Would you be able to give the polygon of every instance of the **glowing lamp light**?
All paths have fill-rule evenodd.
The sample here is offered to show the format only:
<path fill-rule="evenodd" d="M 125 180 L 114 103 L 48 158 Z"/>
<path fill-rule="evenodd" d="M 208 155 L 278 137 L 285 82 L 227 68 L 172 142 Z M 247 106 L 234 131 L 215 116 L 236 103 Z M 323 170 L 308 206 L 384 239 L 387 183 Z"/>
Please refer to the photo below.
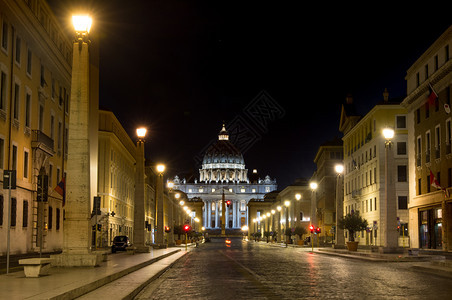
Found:
<path fill-rule="evenodd" d="M 144 138 L 146 134 L 147 130 L 146 128 L 138 128 L 136 131 L 138 137 L 140 138 Z"/>
<path fill-rule="evenodd" d="M 171 189 L 174 187 L 174 183 L 170 181 L 170 182 L 167 183 L 167 187 Z"/>
<path fill-rule="evenodd" d="M 267 217 L 270 217 L 271 213 L 270 215 L 270 212 L 268 212 L 266 213 Z"/>
<path fill-rule="evenodd" d="M 394 130 L 390 128 L 384 128 L 382 132 L 385 139 L 388 140 L 392 139 L 394 136 Z"/>
<path fill-rule="evenodd" d="M 185 203 L 182 199 L 179 203 L 182 207 Z"/>
<path fill-rule="evenodd" d="M 319 185 L 315 182 L 311 182 L 310 184 L 310 188 L 313 190 L 316 190 L 318 186 Z"/>
<path fill-rule="evenodd" d="M 92 23 L 92 18 L 87 15 L 76 15 L 72 16 L 72 21 L 75 31 L 78 33 L 84 34 L 89 33 Z"/>
<path fill-rule="evenodd" d="M 340 164 L 339 164 L 335 166 L 335 170 L 337 174 L 342 174 L 344 170 L 344 166 Z"/>
<path fill-rule="evenodd" d="M 277 210 L 280 211 L 281 211 L 282 207 L 281 209 L 281 206 L 277 206 Z"/>
<path fill-rule="evenodd" d="M 290 201 L 286 200 L 284 203 L 285 206 L 288 207 L 290 206 Z"/>
<path fill-rule="evenodd" d="M 273 209 L 271 210 L 271 214 L 275 214 L 276 211 Z"/>
<path fill-rule="evenodd" d="M 295 196 L 295 197 L 297 201 L 301 199 L 301 194 L 297 193 Z"/>
<path fill-rule="evenodd" d="M 161 164 L 157 165 L 157 170 L 159 173 L 163 173 L 165 169 L 165 165 Z"/>
<path fill-rule="evenodd" d="M 242 228 L 242 231 L 248 231 L 248 226 L 244 225 Z"/>

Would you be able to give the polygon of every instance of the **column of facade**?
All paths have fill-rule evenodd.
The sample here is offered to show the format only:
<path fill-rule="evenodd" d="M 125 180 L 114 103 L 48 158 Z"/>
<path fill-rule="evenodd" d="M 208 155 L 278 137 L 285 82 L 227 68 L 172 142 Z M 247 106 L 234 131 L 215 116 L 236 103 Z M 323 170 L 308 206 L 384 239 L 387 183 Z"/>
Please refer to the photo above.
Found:
<path fill-rule="evenodd" d="M 229 224 L 229 210 L 231 210 L 227 207 L 225 207 L 225 214 L 226 212 L 225 217 L 225 228 L 228 228 Z"/>
<path fill-rule="evenodd" d="M 203 207 L 203 211 L 204 209 L 203 214 L 203 227 L 207 227 L 206 222 L 207 224 L 207 201 L 203 201 L 204 206 Z"/>
<path fill-rule="evenodd" d="M 218 216 L 219 212 L 218 207 L 218 203 L 219 202 L 215 201 L 215 228 L 218 228 L 219 227 L 218 220 Z"/>
<path fill-rule="evenodd" d="M 249 224 L 249 213 L 248 206 L 246 206 L 246 224 L 249 228 L 250 225 Z"/>
<path fill-rule="evenodd" d="M 233 228 L 238 227 L 237 218 L 237 210 L 238 202 L 236 201 L 234 202 L 233 203 Z"/>
<path fill-rule="evenodd" d="M 208 223 L 206 227 L 211 228 L 211 210 L 212 212 L 211 205 L 211 201 L 208 201 L 207 204 L 207 221 Z"/>

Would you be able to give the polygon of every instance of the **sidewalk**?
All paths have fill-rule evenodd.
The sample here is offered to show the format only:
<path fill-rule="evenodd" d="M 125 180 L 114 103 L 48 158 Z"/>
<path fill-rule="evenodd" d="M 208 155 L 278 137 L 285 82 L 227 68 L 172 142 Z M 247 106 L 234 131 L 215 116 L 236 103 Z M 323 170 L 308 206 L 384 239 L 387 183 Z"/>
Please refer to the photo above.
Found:
<path fill-rule="evenodd" d="M 371 252 L 370 250 L 358 249 L 358 251 L 349 251 L 346 249 L 336 249 L 328 247 L 314 247 L 314 253 L 322 255 L 329 255 L 340 256 L 345 258 L 356 259 L 378 262 L 405 262 L 418 263 L 412 266 L 414 270 L 445 277 L 452 278 L 452 253 L 446 253 L 438 250 L 436 253 L 431 253 L 420 251 L 419 255 L 397 254 L 393 253 L 381 254 L 377 252 Z M 286 247 L 285 243 L 271 243 L 248 241 L 262 245 L 266 245 L 272 247 Z M 301 246 L 292 244 L 288 244 L 287 246 L 293 248 L 299 248 L 307 251 L 311 251 L 311 246 Z"/>
<path fill-rule="evenodd" d="M 89 292 L 97 289 L 115 280 L 145 267 L 152 265 L 154 274 L 162 272 L 168 268 L 178 259 L 187 253 L 182 247 L 173 247 L 166 249 L 151 249 L 151 253 L 142 253 L 131 255 L 124 253 L 120 253 L 109 255 L 106 262 L 102 262 L 99 267 L 82 268 L 84 267 L 64 268 L 52 267 L 49 272 L 49 275 L 36 278 L 26 278 L 23 271 L 7 274 L 9 275 L 0 275 L 0 298 L 9 299 L 73 299 Z"/>

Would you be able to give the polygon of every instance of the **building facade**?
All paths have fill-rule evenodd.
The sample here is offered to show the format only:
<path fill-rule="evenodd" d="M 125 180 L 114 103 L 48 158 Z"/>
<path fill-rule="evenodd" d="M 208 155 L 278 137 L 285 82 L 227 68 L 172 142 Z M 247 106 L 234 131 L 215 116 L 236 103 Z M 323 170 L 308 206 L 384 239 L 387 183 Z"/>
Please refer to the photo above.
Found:
<path fill-rule="evenodd" d="M 71 80 L 72 45 L 45 1 L 0 1 L 1 44 L 0 49 L 0 168 L 2 173 L 6 170 L 16 170 L 17 189 L 11 190 L 11 200 L 8 196 L 8 190 L 0 189 L 0 237 L 4 242 L 0 243 L 0 253 L 6 253 L 8 219 L 10 223 L 10 253 L 24 253 L 34 251 L 52 251 L 61 249 L 63 234 L 64 204 L 63 197 L 53 190 L 64 176 L 67 156 L 67 135 L 70 87 Z M 47 202 L 37 202 L 37 183 L 38 173 L 48 177 Z M 10 203 L 11 213 L 8 217 L 8 203 Z"/>
<path fill-rule="evenodd" d="M 359 211 L 360 215 L 369 222 L 367 230 L 356 233 L 356 240 L 362 245 L 385 246 L 385 239 L 388 231 L 397 230 L 397 225 L 392 226 L 387 224 L 398 224 L 404 229 L 399 231 L 398 245 L 408 247 L 409 241 L 406 236 L 408 232 L 408 159 L 407 144 L 408 140 L 407 111 L 400 105 L 400 101 L 390 100 L 386 89 L 382 101 L 363 117 L 358 119 L 356 115 L 347 115 L 347 109 L 343 107 L 339 129 L 343 132 L 344 152 L 344 215 L 352 212 Z M 389 174 L 393 174 L 392 180 L 388 180 L 388 203 L 386 203 L 385 152 L 385 140 L 382 134 L 382 130 L 388 127 L 394 129 L 395 133 L 390 150 L 393 158 L 388 164 Z M 395 204 L 396 211 L 387 211 L 387 207 Z M 346 106 L 353 105 L 353 101 L 349 97 Z M 346 121 L 350 117 L 355 119 Z M 344 232 L 347 240 L 347 232 Z"/>
<path fill-rule="evenodd" d="M 343 143 L 341 139 L 337 138 L 326 142 L 320 146 L 314 159 L 317 169 L 312 179 L 310 180 L 317 182 L 317 187 L 312 198 L 315 201 L 312 203 L 313 211 L 311 214 L 315 217 L 312 221 L 313 224 L 321 228 L 320 238 L 323 243 L 332 243 L 334 232 L 333 230 L 336 223 L 336 197 L 337 175 L 334 167 L 338 164 L 342 164 L 343 156 Z"/>
<path fill-rule="evenodd" d="M 218 137 L 218 141 L 208 148 L 204 156 L 200 172 L 199 182 L 196 178 L 193 183 L 187 183 L 185 179 L 181 179 L 176 176 L 173 181 L 174 183 L 174 188 L 187 194 L 190 203 L 199 202 L 203 203 L 202 214 L 194 216 L 202 220 L 202 226 L 208 229 L 221 229 L 222 204 L 223 193 L 226 200 L 230 200 L 230 204 L 226 206 L 225 217 L 225 229 L 239 229 L 245 225 L 249 226 L 249 217 L 248 204 L 251 199 L 263 199 L 265 194 L 273 191 L 277 189 L 276 181 L 267 176 L 263 179 L 249 180 L 248 174 L 243 157 L 239 150 L 230 142 L 228 133 L 223 125 Z M 258 178 L 257 171 L 253 170 L 253 177 Z"/>
<path fill-rule="evenodd" d="M 406 79 L 407 85 L 407 95 L 402 104 L 408 111 L 408 121 L 409 131 L 408 140 L 410 193 L 409 198 L 409 214 L 411 247 L 417 248 L 450 250 L 451 241 L 452 201 L 450 194 L 452 182 L 451 120 L 450 107 L 451 103 L 452 65 L 450 48 L 452 47 L 452 27 L 449 27 L 414 63 L 407 71 Z"/>

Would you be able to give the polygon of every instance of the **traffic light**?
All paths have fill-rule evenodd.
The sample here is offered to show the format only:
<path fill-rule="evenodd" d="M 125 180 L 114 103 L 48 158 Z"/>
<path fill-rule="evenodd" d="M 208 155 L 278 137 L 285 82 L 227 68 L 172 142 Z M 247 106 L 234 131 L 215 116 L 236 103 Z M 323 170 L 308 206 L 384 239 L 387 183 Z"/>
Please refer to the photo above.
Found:
<path fill-rule="evenodd" d="M 166 233 L 169 233 L 171 230 L 169 226 L 165 226 L 164 229 Z"/>
<path fill-rule="evenodd" d="M 102 227 L 102 225 L 101 224 L 97 224 L 97 230 L 100 231 L 101 231 Z"/>
<path fill-rule="evenodd" d="M 232 201 L 228 200 L 226 202 L 228 209 L 230 206 L 231 202 Z"/>
<path fill-rule="evenodd" d="M 184 225 L 183 229 L 185 233 L 189 232 L 191 230 L 191 226 L 189 225 Z"/>
<path fill-rule="evenodd" d="M 316 234 L 320 234 L 321 233 L 321 229 L 322 228 L 318 227 L 316 229 Z"/>
<path fill-rule="evenodd" d="M 311 233 L 314 233 L 315 228 L 314 225 L 310 225 L 309 228 Z"/>

